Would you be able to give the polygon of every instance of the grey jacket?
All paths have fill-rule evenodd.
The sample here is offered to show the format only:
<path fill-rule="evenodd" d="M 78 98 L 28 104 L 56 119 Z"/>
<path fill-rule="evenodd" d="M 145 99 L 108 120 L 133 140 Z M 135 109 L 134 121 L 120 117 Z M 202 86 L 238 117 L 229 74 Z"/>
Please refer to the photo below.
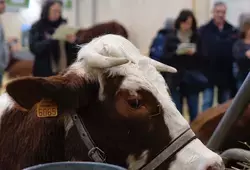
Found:
<path fill-rule="evenodd" d="M 5 40 L 5 38 L 3 28 L 0 22 L 0 73 L 2 73 L 7 66 L 9 62 L 9 52 L 7 44 Z"/>

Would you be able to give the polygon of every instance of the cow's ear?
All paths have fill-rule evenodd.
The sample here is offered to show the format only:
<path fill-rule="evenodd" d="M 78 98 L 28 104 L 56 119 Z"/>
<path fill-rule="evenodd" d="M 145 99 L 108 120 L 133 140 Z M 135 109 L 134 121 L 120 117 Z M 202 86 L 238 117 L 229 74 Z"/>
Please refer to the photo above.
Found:
<path fill-rule="evenodd" d="M 72 105 L 77 105 L 78 99 L 77 95 L 79 91 L 83 86 L 84 80 L 80 78 L 73 75 L 67 76 L 54 76 L 46 78 L 34 77 L 25 77 L 17 79 L 9 83 L 6 87 L 6 91 L 18 104 L 26 109 L 30 109 L 37 103 L 43 99 L 51 99 L 56 102 L 60 105 L 67 107 L 77 107 Z"/>
<path fill-rule="evenodd" d="M 24 77 L 22 78 L 16 79 L 7 84 L 6 89 L 7 92 L 18 104 L 26 109 L 28 109 L 32 108 L 33 105 L 38 102 L 43 98 L 42 95 L 44 93 L 43 91 L 42 84 L 47 80 L 43 78 L 28 77 Z"/>

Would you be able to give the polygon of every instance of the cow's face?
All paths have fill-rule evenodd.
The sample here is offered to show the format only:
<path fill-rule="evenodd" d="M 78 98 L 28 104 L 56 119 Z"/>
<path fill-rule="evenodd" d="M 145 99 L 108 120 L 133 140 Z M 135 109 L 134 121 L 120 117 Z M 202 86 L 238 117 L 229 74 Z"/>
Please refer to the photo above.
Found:
<path fill-rule="evenodd" d="M 64 110 L 73 109 L 79 114 L 84 121 L 92 137 L 97 145 L 106 153 L 108 162 L 121 165 L 126 166 L 130 169 L 138 169 L 149 162 L 170 144 L 171 140 L 175 139 L 181 132 L 189 127 L 189 125 L 175 107 L 168 92 L 168 88 L 163 78 L 157 70 L 155 64 L 143 57 L 138 52 L 134 50 L 132 45 L 126 46 L 128 42 L 123 40 L 121 44 L 125 46 L 124 50 L 109 48 L 103 51 L 100 45 L 100 40 L 96 39 L 90 45 L 80 50 L 77 61 L 62 74 L 54 77 L 46 78 L 26 78 L 18 80 L 7 86 L 7 90 L 12 97 L 23 107 L 30 108 L 37 102 L 43 98 L 50 98 L 56 101 Z M 191 170 L 222 169 L 222 159 L 216 154 L 208 149 L 197 139 L 195 139 L 178 152 L 175 156 L 162 164 L 159 168 L 175 170 L 184 169 Z M 94 55 L 92 59 L 84 57 L 91 54 L 89 51 L 94 49 L 104 56 L 113 56 L 134 57 L 132 62 L 127 63 L 120 59 L 121 64 L 113 64 L 114 66 L 110 66 L 106 59 L 100 64 L 107 65 L 102 68 L 96 68 L 99 63 L 91 61 L 98 55 Z M 66 138 L 72 137 L 74 128 L 71 128 L 69 120 L 66 124 Z M 26 98 L 27 91 L 33 91 L 33 97 L 29 99 Z M 70 156 L 79 161 L 84 154 Z M 17 91 L 15 87 L 22 88 L 22 91 Z M 118 47 L 121 40 L 115 43 Z M 105 42 L 112 45 L 112 41 Z M 72 148 L 79 145 L 72 144 Z M 82 142 L 76 140 L 73 142 Z"/>

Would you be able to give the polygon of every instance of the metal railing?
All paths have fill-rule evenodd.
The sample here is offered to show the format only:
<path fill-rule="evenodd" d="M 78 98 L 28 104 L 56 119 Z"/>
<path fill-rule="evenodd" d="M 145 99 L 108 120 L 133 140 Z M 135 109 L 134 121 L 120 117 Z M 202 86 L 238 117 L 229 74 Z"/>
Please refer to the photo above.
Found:
<path fill-rule="evenodd" d="M 244 112 L 245 109 L 248 105 L 250 101 L 250 71 L 247 76 L 239 90 L 233 100 L 231 105 L 226 112 L 209 140 L 207 144 L 207 147 L 215 151 L 219 151 L 222 144 L 229 133 L 230 129 L 232 126 Z"/>

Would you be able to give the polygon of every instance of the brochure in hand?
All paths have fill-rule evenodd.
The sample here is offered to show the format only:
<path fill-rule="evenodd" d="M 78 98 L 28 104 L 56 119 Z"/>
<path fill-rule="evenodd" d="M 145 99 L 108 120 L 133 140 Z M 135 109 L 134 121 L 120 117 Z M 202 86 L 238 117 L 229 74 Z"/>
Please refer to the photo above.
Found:
<path fill-rule="evenodd" d="M 180 43 L 177 48 L 176 53 L 176 54 L 180 55 L 184 54 L 189 50 L 197 51 L 196 50 L 196 44 L 192 43 Z"/>
<path fill-rule="evenodd" d="M 52 36 L 53 39 L 60 40 L 66 40 L 66 36 L 70 34 L 76 34 L 79 29 L 69 26 L 65 24 L 63 25 L 62 25 L 56 29 L 56 30 Z"/>

